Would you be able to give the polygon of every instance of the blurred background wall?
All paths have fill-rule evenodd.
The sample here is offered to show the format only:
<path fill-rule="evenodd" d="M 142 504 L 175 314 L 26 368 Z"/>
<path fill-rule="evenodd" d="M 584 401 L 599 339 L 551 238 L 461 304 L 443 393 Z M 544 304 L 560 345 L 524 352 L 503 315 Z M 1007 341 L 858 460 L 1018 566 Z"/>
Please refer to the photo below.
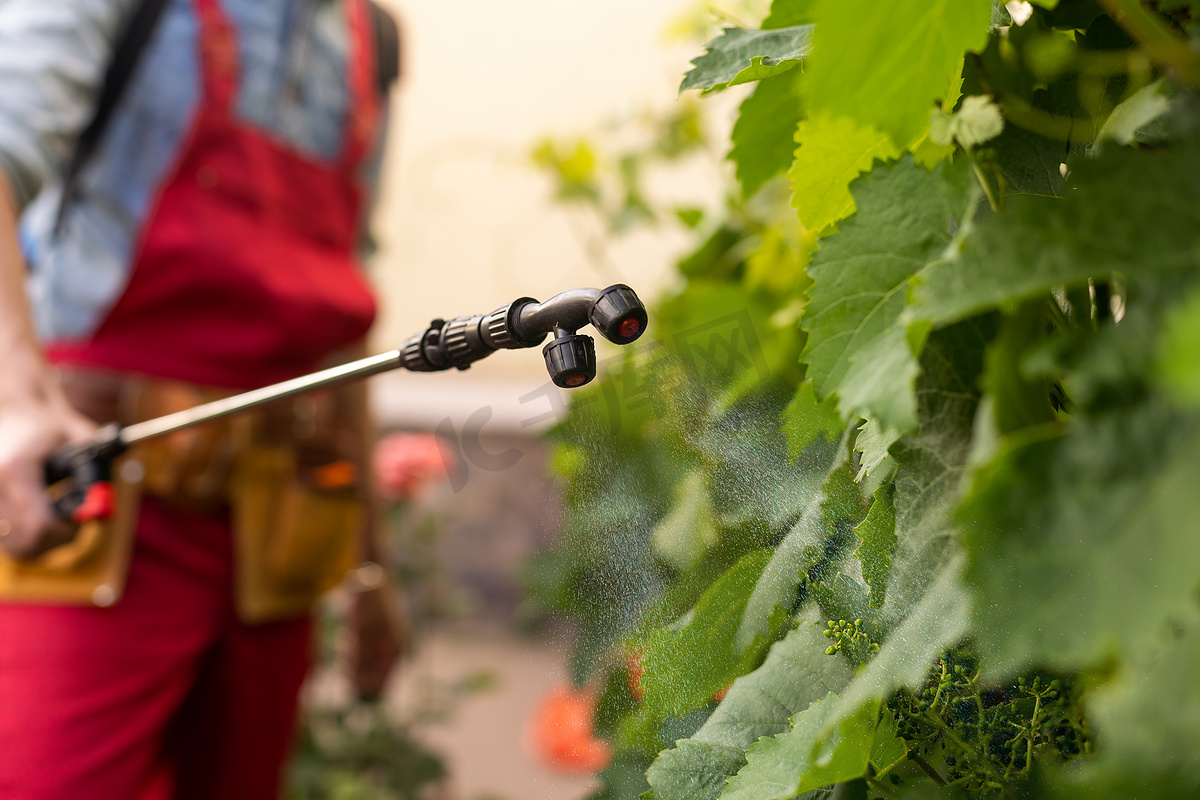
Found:
<path fill-rule="evenodd" d="M 668 41 L 667 28 L 697 3 L 686 0 L 611 0 L 605 4 L 572 0 L 386 0 L 402 22 L 405 76 L 396 92 L 384 180 L 373 224 L 379 248 L 371 268 L 382 298 L 382 316 L 375 330 L 376 349 L 391 349 L 433 317 L 487 311 L 522 295 L 545 298 L 563 289 L 626 282 L 649 298 L 667 282 L 672 256 L 685 240 L 679 230 L 647 230 L 621 239 L 601 265 L 589 258 L 583 240 L 595 234 L 593 222 L 550 205 L 551 183 L 531 165 L 530 152 L 539 138 L 585 135 L 599 126 L 672 104 L 695 44 Z M 465 374 L 409 375 L 398 373 L 375 381 L 377 410 L 395 426 L 432 426 L 448 416 L 460 424 L 484 402 L 495 407 L 490 430 L 528 431 L 521 423 L 552 409 L 549 400 L 519 398 L 548 384 L 538 351 L 485 360 Z M 702 171 L 665 178 L 664 190 L 692 198 L 712 183 Z"/>

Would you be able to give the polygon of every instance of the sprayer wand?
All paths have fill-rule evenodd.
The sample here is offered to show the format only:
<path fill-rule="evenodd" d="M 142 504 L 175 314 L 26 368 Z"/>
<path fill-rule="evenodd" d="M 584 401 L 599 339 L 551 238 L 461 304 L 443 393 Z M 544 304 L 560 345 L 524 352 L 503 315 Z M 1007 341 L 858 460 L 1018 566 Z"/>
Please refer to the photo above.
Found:
<path fill-rule="evenodd" d="M 112 423 L 101 427 L 89 442 L 64 448 L 51 455 L 45 467 L 47 485 L 71 478 L 72 486 L 53 502 L 56 515 L 65 520 L 80 522 L 110 516 L 112 509 L 111 465 L 114 459 L 134 444 L 239 413 L 284 398 L 350 382 L 395 369 L 423 372 L 465 368 L 499 349 L 535 348 L 551 333 L 556 337 L 542 349 L 552 382 L 565 389 L 583 386 L 595 377 L 596 362 L 593 338 L 575 332 L 589 322 L 605 339 L 624 346 L 642 336 L 648 322 L 645 307 L 630 287 L 619 284 L 603 289 L 572 289 L 541 303 L 529 297 L 520 298 L 488 314 L 433 320 L 427 328 L 409 338 L 397 349 L 125 427 Z"/>

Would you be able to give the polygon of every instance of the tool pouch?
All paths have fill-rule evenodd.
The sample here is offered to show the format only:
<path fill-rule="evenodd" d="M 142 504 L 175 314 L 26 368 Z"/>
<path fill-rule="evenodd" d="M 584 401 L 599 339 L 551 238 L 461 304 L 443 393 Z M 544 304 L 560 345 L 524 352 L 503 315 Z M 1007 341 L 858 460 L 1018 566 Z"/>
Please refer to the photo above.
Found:
<path fill-rule="evenodd" d="M 259 444 L 247 447 L 239 454 L 229 487 L 234 531 L 237 614 L 244 621 L 253 623 L 295 616 L 307 612 L 318 596 L 337 585 L 358 562 L 358 532 L 362 523 L 363 502 L 353 486 L 321 485 L 321 468 L 306 468 L 299 464 L 295 450 L 283 447 Z"/>
<path fill-rule="evenodd" d="M 235 546 L 236 605 L 240 618 L 251 623 L 290 617 L 307 612 L 321 594 L 337 585 L 358 563 L 366 493 L 360 487 L 361 444 L 351 424 L 342 391 L 304 396 L 287 403 L 268 406 L 253 415 L 237 420 L 239 445 L 228 487 Z"/>

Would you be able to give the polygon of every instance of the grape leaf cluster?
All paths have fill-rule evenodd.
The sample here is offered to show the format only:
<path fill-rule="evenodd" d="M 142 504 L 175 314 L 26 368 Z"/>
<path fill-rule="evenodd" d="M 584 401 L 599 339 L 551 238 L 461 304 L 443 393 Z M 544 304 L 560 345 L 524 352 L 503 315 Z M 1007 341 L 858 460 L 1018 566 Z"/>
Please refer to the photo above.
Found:
<path fill-rule="evenodd" d="M 555 435 L 567 489 L 567 532 L 530 570 L 536 603 L 580 622 L 576 678 L 608 685 L 599 713 L 619 753 L 596 800 L 891 798 L 1171 798 L 1200 796 L 1200 491 L 1200 7 L 1180 0 L 1044 0 L 1008 6 L 989 0 L 775 0 L 759 29 L 725 29 L 693 63 L 682 90 L 744 91 L 727 150 L 734 179 L 721 210 L 676 210 L 697 246 L 679 262 L 680 285 L 656 307 L 656 344 L 602 376 Z M 642 653 L 642 695 L 624 689 L 629 653 Z M 724 363 L 695 342 L 718 329 Z M 634 404 L 624 402 L 638 383 L 655 387 Z M 629 191 L 651 208 L 654 194 L 641 184 Z M 747 325 L 733 344 L 732 319 Z"/>

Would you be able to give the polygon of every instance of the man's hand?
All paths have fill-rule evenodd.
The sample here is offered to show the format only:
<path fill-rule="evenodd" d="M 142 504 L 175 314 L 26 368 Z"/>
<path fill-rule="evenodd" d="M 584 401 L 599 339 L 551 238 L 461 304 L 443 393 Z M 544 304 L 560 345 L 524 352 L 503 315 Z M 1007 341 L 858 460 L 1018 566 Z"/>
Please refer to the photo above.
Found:
<path fill-rule="evenodd" d="M 0 396 L 0 548 L 16 558 L 32 558 L 75 537 L 76 527 L 55 517 L 46 497 L 43 463 L 48 455 L 63 444 L 85 440 L 95 430 L 93 424 L 70 407 L 59 389 L 39 375 L 17 391 Z"/>
<path fill-rule="evenodd" d="M 352 663 L 353 682 L 360 699 L 376 700 L 383 691 L 393 666 L 409 649 L 410 631 L 408 618 L 402 597 L 390 582 L 385 582 L 377 588 L 353 595 L 350 621 L 353 636 Z"/>
<path fill-rule="evenodd" d="M 26 270 L 18 244 L 17 229 L 18 212 L 6 178 L 0 170 L 0 364 L 4 365 L 4 378 L 0 386 L 0 548 L 19 558 L 31 558 L 74 537 L 74 527 L 56 520 L 46 498 L 42 463 L 59 446 L 88 438 L 95 426 L 71 408 L 51 368 L 47 365 L 33 331 L 24 285 Z"/>

